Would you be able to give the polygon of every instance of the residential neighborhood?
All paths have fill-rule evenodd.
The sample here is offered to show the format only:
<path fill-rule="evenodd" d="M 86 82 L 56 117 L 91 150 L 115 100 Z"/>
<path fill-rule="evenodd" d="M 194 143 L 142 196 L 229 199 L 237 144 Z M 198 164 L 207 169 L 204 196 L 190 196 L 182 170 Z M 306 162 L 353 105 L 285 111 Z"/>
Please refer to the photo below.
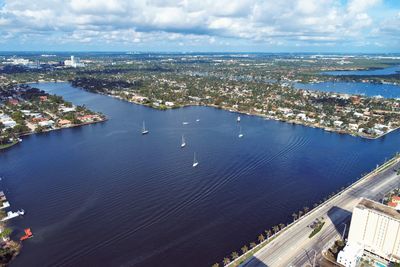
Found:
<path fill-rule="evenodd" d="M 92 112 L 83 106 L 76 106 L 71 103 L 66 101 L 61 97 L 49 94 L 36 88 L 26 85 L 17 85 L 15 86 L 0 89 L 0 148 L 6 148 L 21 141 L 22 136 L 34 133 L 38 133 L 81 125 L 104 121 L 106 117 L 101 114 Z"/>

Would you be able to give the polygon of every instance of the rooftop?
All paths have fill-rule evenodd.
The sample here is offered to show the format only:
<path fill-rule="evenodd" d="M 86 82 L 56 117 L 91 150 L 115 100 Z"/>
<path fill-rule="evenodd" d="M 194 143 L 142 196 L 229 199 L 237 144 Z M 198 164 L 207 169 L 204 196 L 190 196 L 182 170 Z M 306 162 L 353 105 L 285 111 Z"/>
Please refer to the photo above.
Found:
<path fill-rule="evenodd" d="M 400 213 L 393 208 L 368 199 L 362 198 L 356 207 L 362 209 L 366 208 L 382 214 L 390 217 L 397 220 L 400 220 Z"/>

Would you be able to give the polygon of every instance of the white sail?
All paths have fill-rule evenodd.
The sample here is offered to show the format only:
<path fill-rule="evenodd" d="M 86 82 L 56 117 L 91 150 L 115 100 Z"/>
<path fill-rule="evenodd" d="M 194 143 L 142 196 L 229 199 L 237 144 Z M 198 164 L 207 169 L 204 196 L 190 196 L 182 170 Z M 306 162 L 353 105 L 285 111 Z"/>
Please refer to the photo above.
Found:
<path fill-rule="evenodd" d="M 194 153 L 194 158 L 193 165 L 191 166 L 196 167 L 198 164 L 198 162 L 196 158 L 196 153 Z"/>
<path fill-rule="evenodd" d="M 186 144 L 185 139 L 183 134 L 182 136 L 181 147 L 182 148 L 186 146 Z"/>
<path fill-rule="evenodd" d="M 150 132 L 146 129 L 145 124 L 145 123 L 143 120 L 142 133 L 142 134 L 146 134 Z"/>
<path fill-rule="evenodd" d="M 240 129 L 238 137 L 241 138 L 244 136 L 242 132 L 241 126 Z"/>

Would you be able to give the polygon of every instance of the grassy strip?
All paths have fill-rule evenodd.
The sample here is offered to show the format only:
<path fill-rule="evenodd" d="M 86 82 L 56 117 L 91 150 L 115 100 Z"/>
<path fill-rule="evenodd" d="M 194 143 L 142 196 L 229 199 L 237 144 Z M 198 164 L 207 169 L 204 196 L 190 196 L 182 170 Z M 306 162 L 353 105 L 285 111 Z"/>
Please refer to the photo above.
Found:
<path fill-rule="evenodd" d="M 0 150 L 9 148 L 10 147 L 18 143 L 19 142 L 15 141 L 13 142 L 8 144 L 0 145 Z"/>
<path fill-rule="evenodd" d="M 323 222 L 319 224 L 318 227 L 317 227 L 313 230 L 309 236 L 309 238 L 311 238 L 319 232 L 320 232 L 323 227 L 325 223 L 326 222 Z"/>

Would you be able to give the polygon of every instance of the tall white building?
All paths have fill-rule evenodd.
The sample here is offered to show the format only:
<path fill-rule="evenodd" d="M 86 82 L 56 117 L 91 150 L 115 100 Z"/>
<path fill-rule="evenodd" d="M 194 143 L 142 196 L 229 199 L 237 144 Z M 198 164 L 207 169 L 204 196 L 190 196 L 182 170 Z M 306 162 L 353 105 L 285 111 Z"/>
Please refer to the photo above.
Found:
<path fill-rule="evenodd" d="M 400 214 L 397 210 L 377 202 L 362 198 L 353 211 L 349 233 L 348 240 L 348 244 L 361 247 L 364 249 L 364 254 L 367 254 L 393 262 L 400 262 Z"/>
<path fill-rule="evenodd" d="M 74 59 L 76 58 L 73 55 L 72 57 L 71 55 L 70 60 L 65 60 L 64 63 L 65 66 L 70 66 L 75 68 L 78 67 L 83 67 L 85 66 L 84 63 L 81 63 L 79 58 Z"/>

